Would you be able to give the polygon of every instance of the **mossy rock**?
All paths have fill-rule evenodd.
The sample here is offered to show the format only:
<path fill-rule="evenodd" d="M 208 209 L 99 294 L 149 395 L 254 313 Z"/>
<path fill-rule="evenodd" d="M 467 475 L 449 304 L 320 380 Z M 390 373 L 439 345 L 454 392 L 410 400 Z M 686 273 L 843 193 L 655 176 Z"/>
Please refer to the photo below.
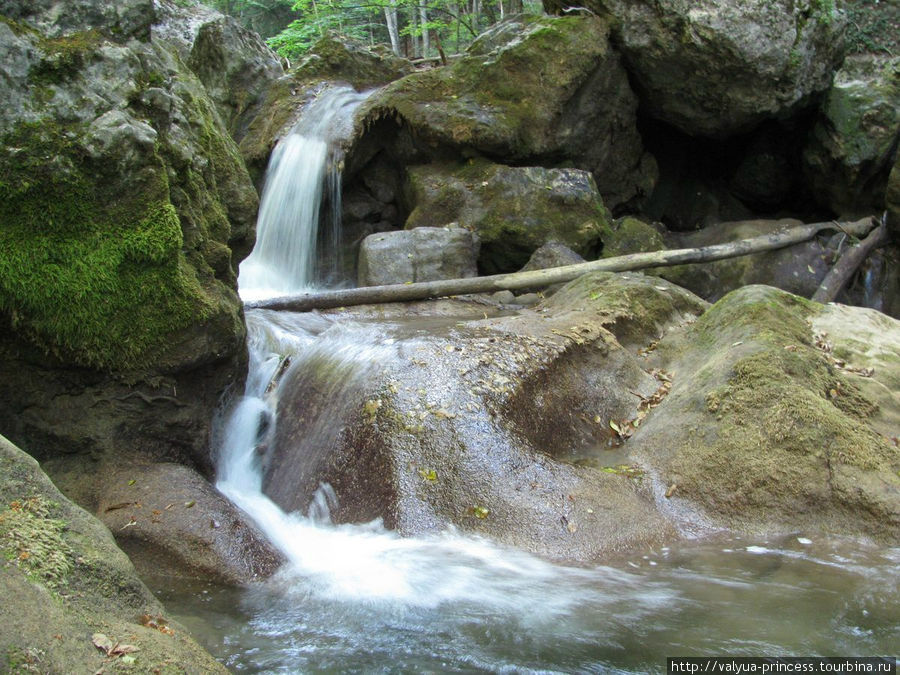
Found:
<path fill-rule="evenodd" d="M 0 628 L 0 670 L 7 672 L 48 672 L 59 673 L 104 672 L 223 673 L 228 671 L 197 645 L 177 623 L 169 622 L 170 634 L 141 624 L 141 615 L 167 617 L 164 609 L 138 577 L 127 557 L 116 546 L 109 531 L 90 515 L 67 500 L 46 477 L 34 460 L 0 436 L 0 591 L 4 599 L 4 619 Z M 138 648 L 130 659 L 110 658 L 91 643 L 96 632 Z"/>
<path fill-rule="evenodd" d="M 375 93 L 360 109 L 361 131 L 381 134 L 379 122 L 393 119 L 410 132 L 417 153 L 436 157 L 485 155 L 496 161 L 514 165 L 572 166 L 592 172 L 603 197 L 612 208 L 650 190 L 654 178 L 648 170 L 636 124 L 637 103 L 617 54 L 609 45 L 609 24 L 594 17 L 573 16 L 561 17 L 516 16 L 491 28 L 470 46 L 466 54 L 446 67 L 413 73 Z"/>
<path fill-rule="evenodd" d="M 4 137 L 4 149 L 0 161 L 0 215 L 5 223 L 0 235 L 6 254 L 0 262 L 0 307 L 11 319 L 15 329 L 46 350 L 77 364 L 108 369 L 120 369 L 149 364 L 169 335 L 211 315 L 213 306 L 182 252 L 183 236 L 178 216 L 168 197 L 168 183 L 162 160 L 153 157 L 139 189 L 123 201 L 114 202 L 97 182 L 98 168 L 83 158 L 69 132 L 51 122 L 23 125 Z"/>
<path fill-rule="evenodd" d="M 823 309 L 820 305 L 766 286 L 749 286 L 726 295 L 680 336 L 662 340 L 654 357 L 674 375 L 671 393 L 631 440 L 655 469 L 656 478 L 672 498 L 670 506 L 685 519 L 697 522 L 697 507 L 709 522 L 756 534 L 804 530 L 864 536 L 895 544 L 900 538 L 900 459 L 894 443 L 880 433 L 874 421 L 879 414 L 879 403 L 854 382 L 857 375 L 840 370 L 815 338 L 809 322 Z"/>
<path fill-rule="evenodd" d="M 602 244 L 602 258 L 613 257 L 635 253 L 663 250 L 667 248 L 662 233 L 655 227 L 637 218 L 630 216 L 624 216 L 606 224 L 601 234 Z"/>
<path fill-rule="evenodd" d="M 316 94 L 323 82 L 341 82 L 350 84 L 360 91 L 383 85 L 406 75 L 412 71 L 411 62 L 390 54 L 378 53 L 360 44 L 328 35 L 319 39 L 305 56 L 282 77 L 269 84 L 245 135 L 239 139 L 241 154 L 256 176 L 261 178 L 268 158 L 276 142 L 299 119 L 302 109 Z"/>
<path fill-rule="evenodd" d="M 610 217 L 589 172 L 573 169 L 547 169 L 540 167 L 510 167 L 491 163 L 481 159 L 473 159 L 463 163 L 434 164 L 409 167 L 405 198 L 411 210 L 405 228 L 442 226 L 454 222 L 477 233 L 481 241 L 480 269 L 487 273 L 515 271 L 523 266 L 536 249 L 551 241 L 561 242 L 585 257 L 593 257 L 598 249 L 602 228 L 608 225 Z"/>
<path fill-rule="evenodd" d="M 900 57 L 891 58 L 868 55 L 858 55 L 847 59 L 835 76 L 834 83 L 822 103 L 803 153 L 804 173 L 815 197 L 822 205 L 843 216 L 859 216 L 881 211 L 884 207 L 885 189 L 900 141 Z"/>

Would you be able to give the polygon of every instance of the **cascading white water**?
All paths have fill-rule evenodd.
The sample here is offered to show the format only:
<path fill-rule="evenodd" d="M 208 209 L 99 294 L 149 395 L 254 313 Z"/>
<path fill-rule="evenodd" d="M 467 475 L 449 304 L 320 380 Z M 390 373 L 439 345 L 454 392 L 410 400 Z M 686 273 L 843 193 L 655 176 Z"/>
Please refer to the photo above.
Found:
<path fill-rule="evenodd" d="M 270 159 L 257 222 L 257 240 L 252 253 L 240 264 L 239 293 L 245 301 L 301 292 L 310 288 L 315 281 L 317 244 L 320 226 L 320 213 L 327 182 L 334 201 L 340 198 L 341 141 L 350 135 L 353 112 L 370 93 L 360 93 L 349 87 L 338 86 L 327 88 L 309 104 L 298 124 L 278 143 Z M 331 203 L 332 218 L 329 227 L 332 246 L 339 240 L 340 203 Z"/>
<path fill-rule="evenodd" d="M 264 494 L 259 446 L 271 441 L 278 423 L 276 412 L 286 357 L 294 370 L 329 361 L 336 397 L 346 396 L 351 382 L 394 358 L 399 345 L 379 326 L 332 322 L 318 315 L 249 310 L 247 314 L 250 366 L 245 393 L 228 418 L 219 455 L 219 489 L 250 516 L 289 560 L 285 568 L 270 581 L 222 600 L 225 606 L 207 609 L 217 622 L 228 612 L 243 614 L 236 626 L 217 627 L 209 647 L 230 666 L 250 672 L 406 672 L 642 672 L 659 669 L 667 655 L 690 653 L 764 654 L 769 653 L 876 652 L 895 642 L 900 630 L 890 618 L 899 592 L 896 572 L 900 551 L 852 551 L 791 537 L 771 548 L 730 540 L 722 550 L 700 549 L 695 560 L 670 549 L 648 552 L 616 568 L 576 569 L 552 564 L 530 555 L 451 531 L 433 537 L 401 538 L 377 521 L 360 525 L 335 525 L 329 521 L 336 497 L 326 484 L 311 496 L 307 514 L 286 513 Z M 311 284 L 318 211 L 331 136 L 321 126 L 347 127 L 347 107 L 360 96 L 344 90 L 343 103 L 323 99 L 281 145 L 272 160 L 260 217 L 258 246 L 241 267 L 240 284 L 244 299 L 295 292 Z M 823 627 L 821 617 L 834 617 Z"/>

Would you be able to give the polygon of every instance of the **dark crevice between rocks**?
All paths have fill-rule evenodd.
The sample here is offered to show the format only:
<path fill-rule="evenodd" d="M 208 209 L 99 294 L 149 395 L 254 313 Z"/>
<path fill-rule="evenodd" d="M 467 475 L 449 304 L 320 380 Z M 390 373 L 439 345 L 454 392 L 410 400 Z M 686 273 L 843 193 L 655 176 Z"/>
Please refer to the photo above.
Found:
<path fill-rule="evenodd" d="M 641 215 L 651 220 L 661 222 L 673 231 L 692 231 L 715 223 L 758 218 L 777 218 L 792 217 L 808 222 L 830 220 L 836 215 L 816 204 L 802 177 L 801 152 L 812 124 L 812 116 L 808 114 L 783 121 L 767 121 L 753 131 L 723 140 L 692 137 L 662 122 L 640 115 L 639 128 L 647 150 L 655 156 L 659 167 L 659 178 L 655 189 L 643 207 Z"/>

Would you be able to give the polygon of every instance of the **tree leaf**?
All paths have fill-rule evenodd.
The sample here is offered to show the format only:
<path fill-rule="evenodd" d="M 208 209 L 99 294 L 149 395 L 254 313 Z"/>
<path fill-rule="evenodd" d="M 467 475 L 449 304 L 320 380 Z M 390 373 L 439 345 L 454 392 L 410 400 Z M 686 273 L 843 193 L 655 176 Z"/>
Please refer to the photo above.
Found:
<path fill-rule="evenodd" d="M 114 646 L 113 642 L 107 635 L 100 633 L 94 633 L 92 636 L 92 642 L 95 647 L 101 650 L 108 655 Z"/>

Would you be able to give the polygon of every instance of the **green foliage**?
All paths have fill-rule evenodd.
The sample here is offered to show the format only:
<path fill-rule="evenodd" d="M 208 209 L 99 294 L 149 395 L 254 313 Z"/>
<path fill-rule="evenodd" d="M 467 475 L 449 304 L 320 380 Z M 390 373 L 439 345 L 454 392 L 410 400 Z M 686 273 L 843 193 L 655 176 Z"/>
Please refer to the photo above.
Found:
<path fill-rule="evenodd" d="M 848 53 L 879 53 L 891 56 L 900 56 L 900 9 L 896 3 L 883 0 L 849 0 L 845 6 L 848 23 L 846 35 Z"/>
<path fill-rule="evenodd" d="M 114 370 L 147 364 L 167 337 L 208 314 L 210 307 L 194 274 L 183 258 L 181 224 L 168 198 L 167 179 L 162 168 L 132 194 L 104 198 L 97 171 L 80 155 L 71 135 L 51 122 L 22 124 L 15 133 L 6 135 L 0 161 L 0 251 L 0 310 L 8 316 L 15 330 L 41 348 L 82 365 Z"/>

